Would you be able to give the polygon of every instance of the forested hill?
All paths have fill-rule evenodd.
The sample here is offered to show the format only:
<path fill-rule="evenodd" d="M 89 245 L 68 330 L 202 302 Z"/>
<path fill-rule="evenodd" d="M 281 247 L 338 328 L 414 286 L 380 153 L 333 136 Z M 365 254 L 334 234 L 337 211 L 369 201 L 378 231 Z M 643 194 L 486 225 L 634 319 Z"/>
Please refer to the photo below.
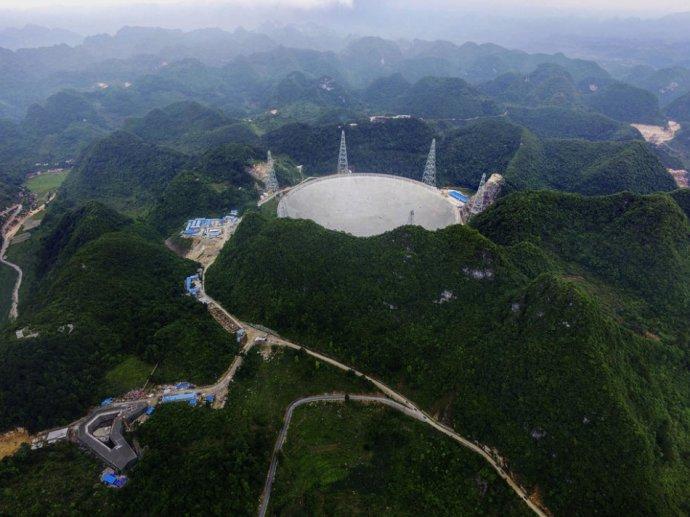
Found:
<path fill-rule="evenodd" d="M 589 195 L 599 195 L 627 191 L 644 194 L 661 191 L 672 191 L 675 187 L 675 182 L 654 153 L 642 142 L 589 142 L 581 140 L 539 139 L 525 130 L 519 150 L 514 156 L 504 173 L 510 190 L 538 189 L 543 188 Z"/>
<path fill-rule="evenodd" d="M 623 323 L 636 331 L 665 335 L 681 344 L 690 336 L 690 225 L 685 214 L 669 195 L 640 196 L 624 193 L 606 197 L 584 198 L 578 195 L 541 191 L 509 195 L 490 210 L 473 220 L 472 225 L 496 243 L 515 248 L 536 246 L 549 257 L 544 263 L 557 264 L 556 269 L 564 274 L 585 279 L 595 285 L 607 304 L 611 304 Z M 680 202 L 683 190 L 674 195 Z"/>
<path fill-rule="evenodd" d="M 120 131 L 96 142 L 89 147 L 81 157 L 78 164 L 61 189 L 61 196 L 70 201 L 99 200 L 128 213 L 136 213 L 149 204 L 163 191 L 168 183 L 187 163 L 188 158 L 180 153 L 150 144 L 131 134 Z"/>
<path fill-rule="evenodd" d="M 361 121 L 344 128 L 348 139 L 349 162 L 357 171 L 390 173 L 420 179 L 431 140 L 434 136 L 439 140 L 437 149 L 439 185 L 476 187 L 483 173 L 501 172 L 507 179 L 508 189 L 517 190 L 546 188 L 592 195 L 609 194 L 626 190 L 639 193 L 674 190 L 675 183 L 652 150 L 641 141 L 594 141 L 557 138 L 541 139 L 528 130 L 500 118 L 483 119 L 467 124 L 461 128 L 438 132 L 436 126 L 420 119 L 391 119 L 379 122 Z M 341 125 L 314 126 L 301 124 L 285 126 L 262 137 L 266 147 L 290 156 L 305 167 L 305 173 L 309 175 L 329 174 L 335 170 Z M 621 136 L 626 135 L 619 124 L 613 123 L 608 128 L 610 137 L 621 131 Z"/>
<path fill-rule="evenodd" d="M 627 513 L 678 514 L 686 501 L 689 445 L 682 407 L 688 396 L 687 350 L 642 337 L 625 329 L 603 309 L 594 284 L 575 280 L 543 265 L 551 252 L 535 243 L 503 248 L 468 227 L 455 226 L 433 233 L 407 226 L 375 238 L 359 239 L 323 229 L 308 221 L 268 220 L 256 215 L 248 217 L 206 276 L 209 293 L 244 320 L 263 323 L 304 344 L 333 355 L 398 387 L 464 434 L 499 450 L 526 486 L 538 489 L 547 507 L 556 514 Z M 585 231 L 587 218 L 572 221 L 573 230 Z M 530 270 L 527 263 L 535 257 L 542 267 Z M 614 240 L 611 245 L 622 254 L 624 244 Z"/>
<path fill-rule="evenodd" d="M 128 390 L 141 387 L 158 364 L 153 382 L 169 382 L 184 379 L 197 383 L 213 382 L 230 361 L 233 350 L 228 347 L 227 335 L 213 321 L 203 307 L 183 294 L 183 279 L 196 270 L 196 264 L 180 259 L 165 248 L 153 231 L 134 223 L 102 205 L 90 203 L 77 211 L 51 215 L 44 228 L 33 237 L 31 254 L 37 258 L 38 282 L 21 301 L 20 319 L 0 329 L 0 431 L 21 425 L 35 431 L 70 422 L 104 397 L 124 394 Z M 36 338 L 17 339 L 14 331 L 25 327 L 40 334 Z"/>

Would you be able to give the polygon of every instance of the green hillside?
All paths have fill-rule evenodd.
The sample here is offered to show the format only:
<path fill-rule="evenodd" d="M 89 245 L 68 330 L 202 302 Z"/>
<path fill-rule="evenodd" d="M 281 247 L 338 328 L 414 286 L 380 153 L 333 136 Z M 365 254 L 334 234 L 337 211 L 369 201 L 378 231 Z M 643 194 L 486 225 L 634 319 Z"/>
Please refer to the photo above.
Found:
<path fill-rule="evenodd" d="M 118 131 L 94 143 L 84 152 L 75 168 L 61 189 L 61 195 L 68 200 L 79 203 L 88 200 L 97 200 L 128 213 L 134 214 L 146 209 L 163 190 L 167 184 L 187 162 L 187 158 L 182 154 L 148 143 L 129 133 Z"/>
<path fill-rule="evenodd" d="M 541 138 L 556 138 L 581 139 L 597 141 L 604 140 L 618 140 L 639 138 L 639 134 L 632 128 L 598 113 L 576 108 L 572 109 L 556 106 L 548 107 L 532 108 L 509 108 L 508 116 L 511 121 L 527 128 Z"/>
<path fill-rule="evenodd" d="M 481 95 L 480 92 L 461 79 L 451 78 L 428 77 L 420 80 L 412 86 L 408 92 L 398 99 L 397 104 L 398 112 L 426 118 L 439 119 L 465 119 L 484 116 L 498 115 L 501 111 L 494 101 Z"/>
<path fill-rule="evenodd" d="M 673 120 L 683 122 L 690 122 L 690 92 L 675 100 L 665 108 L 665 113 Z"/>
<path fill-rule="evenodd" d="M 267 220 L 256 214 L 247 218 L 207 275 L 209 293 L 245 320 L 263 323 L 306 345 L 327 352 L 394 385 L 471 438 L 498 449 L 526 486 L 539 489 L 547 506 L 556 514 L 637 513 L 677 514 L 687 498 L 688 423 L 683 408 L 688 395 L 687 354 L 681 347 L 636 336 L 611 318 L 587 286 L 552 272 L 529 278 L 512 262 L 525 254 L 494 244 L 471 228 L 456 226 L 433 233 L 406 227 L 375 238 L 360 239 L 325 230 L 307 221 Z"/>
<path fill-rule="evenodd" d="M 627 193 L 604 197 L 586 198 L 577 195 L 543 191 L 514 194 L 502 200 L 492 209 L 473 220 L 473 224 L 480 232 L 499 244 L 512 247 L 529 243 L 538 247 L 546 253 L 564 274 L 582 277 L 604 290 L 604 300 L 613 305 L 622 323 L 641 333 L 645 331 L 664 334 L 680 342 L 690 334 L 690 324 L 686 316 L 690 313 L 690 225 L 686 216 L 670 198 L 664 195 L 638 196 Z"/>
<path fill-rule="evenodd" d="M 676 184 L 654 153 L 643 142 L 589 142 L 582 140 L 568 140 L 554 139 L 540 140 L 529 132 L 524 132 L 521 146 L 504 173 L 510 190 L 539 189 L 544 188 L 593 195 L 608 194 L 624 191 L 639 193 L 648 193 L 673 190 Z"/>
<path fill-rule="evenodd" d="M 561 66 L 554 64 L 541 64 L 533 71 L 526 75 L 515 73 L 504 74 L 489 82 L 482 84 L 480 88 L 482 92 L 498 101 L 513 104 L 531 106 L 546 105 L 571 106 L 580 103 L 579 94 L 572 76 Z"/>
<path fill-rule="evenodd" d="M 659 124 L 663 122 L 663 117 L 660 112 L 658 99 L 655 95 L 647 91 L 619 82 L 615 82 L 600 89 L 586 98 L 586 104 L 592 108 L 613 119 L 623 122 L 636 123 Z"/>
<path fill-rule="evenodd" d="M 122 369 L 140 365 L 146 375 L 158 364 L 155 381 L 189 380 L 197 383 L 213 381 L 228 364 L 233 352 L 224 333 L 200 305 L 183 295 L 183 278 L 196 270 L 194 265 L 175 256 L 154 238 L 152 232 L 97 204 L 91 204 L 76 212 L 66 214 L 53 224 L 48 223 L 43 236 L 38 242 L 39 279 L 28 300 L 23 300 L 19 320 L 0 333 L 0 350 L 4 359 L 0 365 L 0 430 L 21 424 L 32 430 L 47 428 L 74 419 L 102 397 L 116 394 L 110 380 L 129 375 Z M 17 339 L 13 330 L 26 327 L 40 333 L 37 338 Z"/>

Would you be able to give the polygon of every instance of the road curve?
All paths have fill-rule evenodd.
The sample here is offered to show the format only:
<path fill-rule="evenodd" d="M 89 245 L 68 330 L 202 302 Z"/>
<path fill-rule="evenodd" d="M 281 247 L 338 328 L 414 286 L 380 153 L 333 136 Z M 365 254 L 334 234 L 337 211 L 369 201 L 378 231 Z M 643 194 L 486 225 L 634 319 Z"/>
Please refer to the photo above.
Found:
<path fill-rule="evenodd" d="M 17 273 L 17 279 L 16 279 L 12 294 L 12 302 L 9 314 L 10 320 L 16 319 L 18 316 L 19 290 L 23 279 L 23 271 L 18 265 L 6 260 L 5 256 L 7 249 L 14 234 L 14 232 L 11 233 L 7 230 L 22 209 L 22 205 L 20 204 L 16 206 L 14 213 L 11 214 L 2 228 L 3 243 L 0 249 L 0 263 L 4 264 L 15 270 Z M 21 227 L 21 221 L 19 225 Z"/>
<path fill-rule="evenodd" d="M 268 344 L 272 346 L 280 346 L 302 351 L 318 360 L 344 371 L 351 371 L 357 376 L 366 380 L 371 383 L 394 402 L 408 410 L 410 416 L 421 415 L 418 419 L 483 457 L 535 514 L 541 517 L 546 517 L 551 514 L 531 500 L 526 490 L 518 484 L 503 466 L 504 460 L 498 456 L 494 457 L 488 449 L 465 438 L 449 427 L 439 422 L 418 407 L 411 401 L 382 382 L 357 370 L 324 355 L 280 338 L 277 334 L 268 334 Z M 232 315 L 203 291 L 203 295 L 209 304 L 213 304 L 240 326 L 246 330 L 248 335 L 260 333 L 266 336 L 266 332 L 241 321 Z M 244 350 L 249 351 L 254 343 L 253 339 L 248 342 Z"/>
<path fill-rule="evenodd" d="M 260 502 L 258 513 L 259 517 L 264 517 L 268 508 L 272 487 L 277 469 L 278 461 L 278 454 L 281 450 L 286 440 L 287 434 L 292 418 L 295 409 L 301 406 L 313 403 L 322 402 L 345 402 L 347 396 L 343 394 L 323 394 L 325 395 L 311 396 L 298 399 L 291 403 L 286 411 L 283 424 L 275 444 L 268 473 L 266 479 Z M 360 402 L 384 404 L 411 417 L 424 422 L 425 418 L 423 414 L 383 396 L 357 395 L 349 395 L 349 400 Z"/>

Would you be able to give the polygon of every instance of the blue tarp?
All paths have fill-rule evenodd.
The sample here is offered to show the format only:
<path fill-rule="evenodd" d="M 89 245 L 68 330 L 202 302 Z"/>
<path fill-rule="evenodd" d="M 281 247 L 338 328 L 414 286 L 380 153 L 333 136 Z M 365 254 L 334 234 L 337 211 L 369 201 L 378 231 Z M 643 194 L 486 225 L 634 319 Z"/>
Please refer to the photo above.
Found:
<path fill-rule="evenodd" d="M 115 487 L 120 488 L 124 486 L 127 481 L 127 477 L 123 475 L 116 475 L 112 473 L 108 473 L 101 476 L 101 481 L 106 485 Z"/>
<path fill-rule="evenodd" d="M 155 409 L 155 407 L 153 406 L 148 406 L 146 410 L 145 411 L 146 414 L 150 416 L 151 415 L 154 413 Z"/>
<path fill-rule="evenodd" d="M 167 395 L 163 396 L 161 401 L 162 403 L 181 402 L 186 402 L 193 406 L 195 406 L 197 402 L 197 393 L 186 393 L 188 394 L 183 394 Z"/>
<path fill-rule="evenodd" d="M 206 395 L 205 399 L 208 404 L 213 403 L 213 402 L 215 398 L 216 397 L 212 394 L 208 394 L 210 395 Z"/>
<path fill-rule="evenodd" d="M 108 406 L 112 404 L 114 400 L 113 398 L 107 398 L 103 400 L 100 405 L 103 406 Z"/>
<path fill-rule="evenodd" d="M 463 194 L 459 192 L 454 190 L 449 190 L 449 195 L 455 199 L 460 201 L 466 204 L 469 200 L 469 198 Z"/>

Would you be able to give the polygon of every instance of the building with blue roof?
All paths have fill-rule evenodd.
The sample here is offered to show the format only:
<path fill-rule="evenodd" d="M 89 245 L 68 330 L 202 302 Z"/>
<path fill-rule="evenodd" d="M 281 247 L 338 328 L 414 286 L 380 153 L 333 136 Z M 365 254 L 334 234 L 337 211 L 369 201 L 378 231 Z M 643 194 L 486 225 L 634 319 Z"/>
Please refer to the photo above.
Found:
<path fill-rule="evenodd" d="M 469 201 L 469 197 L 468 197 L 461 193 L 455 190 L 449 190 L 449 196 L 463 203 L 467 203 Z"/>

